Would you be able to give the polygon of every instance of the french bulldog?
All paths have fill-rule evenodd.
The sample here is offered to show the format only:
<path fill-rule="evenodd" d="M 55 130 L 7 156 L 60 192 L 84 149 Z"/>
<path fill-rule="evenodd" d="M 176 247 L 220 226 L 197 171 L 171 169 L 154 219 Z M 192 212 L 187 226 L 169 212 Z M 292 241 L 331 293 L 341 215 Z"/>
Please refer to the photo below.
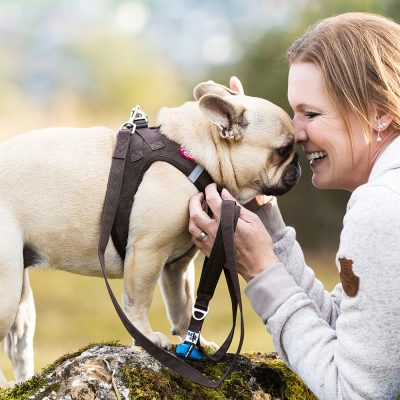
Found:
<path fill-rule="evenodd" d="M 113 151 L 116 143 L 116 131 L 104 127 L 82 128 L 69 128 L 63 127 L 26 132 L 0 144 L 0 341 L 4 339 L 6 350 L 11 360 L 17 381 L 22 381 L 34 374 L 33 353 L 33 338 L 35 322 L 35 309 L 27 270 L 23 266 L 57 269 L 90 276 L 101 276 L 97 250 L 99 241 L 101 216 Z M 236 93 L 222 85 L 210 81 L 198 84 L 194 90 L 194 100 L 175 108 L 161 108 L 157 118 L 161 133 L 184 147 L 201 167 L 205 168 L 218 185 L 227 188 L 243 205 L 259 194 L 284 194 L 298 182 L 300 173 L 295 152 L 295 139 L 290 117 L 279 107 L 266 100 Z M 155 162 L 146 172 L 137 192 L 130 216 L 128 243 L 126 257 L 122 261 L 110 238 L 105 255 L 107 277 L 124 279 L 123 307 L 129 319 L 144 335 L 163 348 L 171 347 L 168 338 L 162 333 L 153 331 L 148 320 L 148 313 L 155 286 L 159 280 L 172 332 L 183 340 L 190 320 L 194 298 L 194 257 L 196 252 L 188 228 L 188 201 L 198 190 L 177 168 L 164 162 Z M 0 369 L 1 385 L 7 384 Z M 184 257 L 175 262 L 169 262 L 186 253 Z M 203 339 L 203 346 L 209 343 Z"/>

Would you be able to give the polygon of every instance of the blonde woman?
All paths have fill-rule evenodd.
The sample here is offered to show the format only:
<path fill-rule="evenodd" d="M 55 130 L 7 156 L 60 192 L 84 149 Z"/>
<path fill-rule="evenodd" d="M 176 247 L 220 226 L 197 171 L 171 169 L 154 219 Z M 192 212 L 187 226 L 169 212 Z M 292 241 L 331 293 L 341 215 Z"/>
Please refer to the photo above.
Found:
<path fill-rule="evenodd" d="M 303 147 L 313 172 L 312 181 L 315 187 L 323 189 L 342 189 L 352 192 L 344 219 L 336 261 L 341 281 L 329 294 L 305 263 L 302 251 L 295 239 L 295 229 L 285 226 L 274 198 L 256 211 L 257 215 L 243 208 L 239 221 L 235 240 L 240 273 L 249 284 L 245 291 L 256 311 L 266 324 L 278 353 L 320 399 L 395 399 L 400 391 L 400 26 L 387 18 L 366 13 L 348 13 L 326 19 L 316 24 L 291 46 L 287 53 L 290 66 L 288 85 L 288 98 L 294 113 L 293 123 L 297 142 Z M 208 237 L 196 244 L 205 254 L 209 254 L 218 222 L 210 219 L 202 210 L 203 194 L 191 198 L 189 231 L 196 237 L 202 230 Z M 216 216 L 220 215 L 221 198 L 213 185 L 206 190 L 207 201 Z M 241 92 L 240 84 L 235 80 L 230 86 Z M 221 197 L 231 199 L 231 195 L 224 190 Z"/>

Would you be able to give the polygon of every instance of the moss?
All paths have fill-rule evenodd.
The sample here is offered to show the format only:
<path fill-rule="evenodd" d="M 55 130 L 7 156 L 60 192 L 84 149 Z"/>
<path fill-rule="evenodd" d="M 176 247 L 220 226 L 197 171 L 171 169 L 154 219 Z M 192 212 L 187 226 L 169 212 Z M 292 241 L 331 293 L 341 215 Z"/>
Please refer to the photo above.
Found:
<path fill-rule="evenodd" d="M 298 376 L 289 369 L 283 361 L 279 360 L 275 360 L 269 364 L 279 369 L 283 373 L 285 385 L 284 396 L 285 399 L 297 400 L 315 400 L 317 399 L 311 391 L 302 381 Z"/>
<path fill-rule="evenodd" d="M 291 371 L 280 359 L 273 355 L 250 354 L 240 358 L 235 371 L 229 375 L 218 389 L 208 389 L 193 383 L 173 373 L 167 369 L 161 374 L 148 369 L 137 367 L 133 368 L 126 366 L 122 372 L 122 379 L 124 383 L 130 390 L 131 399 L 142 399 L 161 400 L 168 399 L 179 400 L 183 399 L 187 400 L 198 399 L 222 400 L 226 399 L 245 400 L 253 398 L 255 390 L 270 394 L 272 398 L 279 398 L 283 400 L 312 400 L 317 399 L 296 374 Z M 233 355 L 227 355 L 223 362 L 216 363 L 211 361 L 189 361 L 189 364 L 213 380 L 220 378 L 229 366 L 232 360 Z"/>
<path fill-rule="evenodd" d="M 196 399 L 221 400 L 234 398 L 237 400 L 248 400 L 252 398 L 252 393 L 248 385 L 250 375 L 241 373 L 243 371 L 236 371 L 229 375 L 225 381 L 216 389 L 210 389 L 191 382 L 183 378 L 167 369 L 161 374 L 148 369 L 135 367 L 133 368 L 126 366 L 122 372 L 122 379 L 124 383 L 130 390 L 130 399 L 150 399 L 161 400 L 168 399 L 179 400 L 183 399 L 188 400 Z M 188 363 L 207 376 L 212 380 L 215 380 L 222 376 L 228 367 L 231 361 L 231 356 L 223 362 L 217 363 L 208 360 L 202 361 L 192 361 Z"/>
<path fill-rule="evenodd" d="M 124 367 L 122 373 L 122 379 L 124 383 L 130 390 L 130 398 L 144 400 L 161 400 L 168 399 L 179 400 L 183 399 L 188 400 L 202 399 L 219 400 L 234 398 L 238 400 L 246 400 L 251 399 L 251 392 L 246 386 L 243 377 L 236 373 L 232 374 L 218 389 L 209 389 L 190 382 L 168 371 L 161 375 L 151 370 L 137 367 L 132 368 L 128 367 Z"/>
<path fill-rule="evenodd" d="M 47 386 L 47 380 L 40 375 L 38 375 L 25 382 L 16 385 L 12 388 L 4 389 L 0 389 L 0 400 L 19 400 L 26 399 L 30 396 L 37 392 L 41 388 Z M 51 393 L 47 390 L 46 391 L 47 393 Z M 45 395 L 44 391 L 42 395 Z"/>
<path fill-rule="evenodd" d="M 65 354 L 57 359 L 52 363 L 42 369 L 41 373 L 43 374 L 47 374 L 51 372 L 55 369 L 65 361 L 69 359 L 74 358 L 78 356 L 84 352 L 94 347 L 99 346 L 106 346 L 125 347 L 117 340 L 113 340 L 115 341 L 106 341 L 95 343 L 91 343 L 81 348 L 74 352 L 70 352 Z"/>
<path fill-rule="evenodd" d="M 289 369 L 284 362 L 275 356 L 255 354 L 251 355 L 247 355 L 251 360 L 260 362 L 260 364 L 253 373 L 253 376 L 256 377 L 257 382 L 264 391 L 284 399 L 297 400 L 316 400 L 315 396 L 294 372 Z"/>

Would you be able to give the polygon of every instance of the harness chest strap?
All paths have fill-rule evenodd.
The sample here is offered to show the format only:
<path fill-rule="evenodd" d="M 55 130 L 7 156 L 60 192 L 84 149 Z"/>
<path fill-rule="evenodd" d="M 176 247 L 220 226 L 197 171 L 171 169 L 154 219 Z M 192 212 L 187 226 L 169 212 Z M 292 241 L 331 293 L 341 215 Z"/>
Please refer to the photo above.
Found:
<path fill-rule="evenodd" d="M 229 289 L 234 304 L 239 306 L 241 314 L 241 336 L 238 349 L 231 365 L 223 376 L 216 382 L 212 381 L 182 360 L 169 352 L 157 346 L 139 331 L 129 320 L 121 308 L 107 280 L 105 269 L 105 252 L 111 233 L 118 210 L 119 199 L 123 182 L 125 166 L 132 134 L 129 128 L 124 127 L 118 133 L 117 142 L 113 157 L 104 204 L 98 252 L 102 272 L 110 297 L 121 320 L 127 330 L 135 340 L 137 344 L 141 346 L 164 365 L 188 379 L 207 387 L 214 388 L 219 386 L 231 371 L 238 357 L 243 340 L 244 329 L 240 291 L 236 268 L 236 262 L 233 247 L 233 238 L 234 226 L 238 216 L 238 209 L 233 202 L 224 201 L 220 227 L 223 240 L 223 245 L 227 259 L 228 275 L 230 280 Z M 221 241 L 216 242 L 213 247 L 221 246 Z M 214 258 L 218 265 L 222 265 L 218 259 Z M 136 131 L 140 132 L 141 127 Z M 236 320 L 236 311 L 234 318 Z M 232 246 L 229 250 L 228 246 Z"/>

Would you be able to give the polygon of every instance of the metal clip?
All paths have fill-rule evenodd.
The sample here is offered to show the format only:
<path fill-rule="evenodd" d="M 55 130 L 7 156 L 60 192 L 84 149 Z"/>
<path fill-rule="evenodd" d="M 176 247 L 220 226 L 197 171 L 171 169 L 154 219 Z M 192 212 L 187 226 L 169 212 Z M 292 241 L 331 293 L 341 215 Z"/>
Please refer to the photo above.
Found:
<path fill-rule="evenodd" d="M 206 309 L 208 310 L 204 310 L 194 307 L 196 306 L 193 306 L 192 311 L 192 317 L 196 320 L 200 321 L 204 319 L 207 315 L 209 311 L 209 308 Z M 198 313 L 202 316 L 198 317 L 196 316 L 196 313 Z"/>
<path fill-rule="evenodd" d="M 121 125 L 120 130 L 126 127 L 126 128 L 131 129 L 132 132 L 134 132 L 136 128 L 137 123 L 143 122 L 147 124 L 148 123 L 148 119 L 146 114 L 141 110 L 139 105 L 136 105 L 132 110 L 129 119 L 125 123 Z"/>

